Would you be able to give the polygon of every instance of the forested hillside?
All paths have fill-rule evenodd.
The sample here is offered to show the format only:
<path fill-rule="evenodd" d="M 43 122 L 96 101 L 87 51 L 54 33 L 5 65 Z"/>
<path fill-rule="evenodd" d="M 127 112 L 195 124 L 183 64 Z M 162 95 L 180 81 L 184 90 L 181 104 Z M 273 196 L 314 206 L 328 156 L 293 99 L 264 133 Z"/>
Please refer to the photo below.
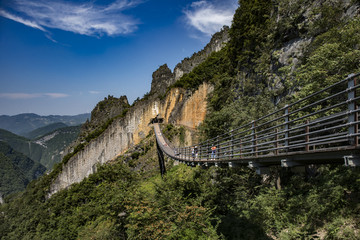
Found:
<path fill-rule="evenodd" d="M 62 128 L 67 127 L 67 125 L 63 123 L 59 122 L 60 123 L 55 123 L 47 125 L 43 127 L 38 128 L 26 134 L 25 137 L 31 139 L 35 139 L 43 136 L 58 129 Z"/>
<path fill-rule="evenodd" d="M 32 159 L 38 162 L 40 162 L 42 154 L 44 147 L 24 137 L 19 136 L 8 131 L 1 129 L 0 130 L 0 140 L 7 143 L 9 145 L 14 149 L 17 151 L 22 153 Z"/>
<path fill-rule="evenodd" d="M 166 163 L 167 172 L 163 179 L 160 175 L 153 132 L 149 132 L 141 143 L 113 161 L 98 168 L 97 172 L 84 180 L 48 198 L 49 186 L 57 171 L 55 171 L 30 184 L 25 192 L 5 199 L 6 203 L 0 206 L 0 236 L 4 239 L 360 239 L 360 169 L 334 165 L 307 166 L 307 173 L 293 173 L 290 169 L 272 168 L 270 174 L 262 177 L 247 167 L 229 168 L 206 168 L 177 165 L 169 159 Z M 221 51 L 213 53 L 207 59 L 177 81 L 171 88 L 180 87 L 194 92 L 202 82 L 212 83 L 214 90 L 208 98 L 208 114 L 198 130 L 200 140 L 215 136 L 312 93 L 343 78 L 352 73 L 360 72 L 360 1 L 304 0 L 240 0 L 230 31 L 230 41 Z M 184 144 L 184 127 L 165 124 L 163 132 L 171 141 Z"/>
<path fill-rule="evenodd" d="M 2 196 L 7 196 L 12 193 L 17 192 L 24 190 L 28 183 L 35 179 L 44 174 L 46 168 L 38 162 L 33 160 L 21 153 L 16 151 L 4 142 L 0 140 L 0 167 L 1 165 L 0 174 L 0 192 Z"/>
<path fill-rule="evenodd" d="M 30 140 L 24 137 L 19 136 L 8 131 L 0 129 L 0 141 L 4 141 L 9 145 L 15 150 L 25 155 L 35 161 L 39 162 L 43 165 L 50 171 L 55 164 L 61 162 L 61 158 L 65 150 L 79 135 L 81 126 L 75 126 L 56 128 L 64 125 L 55 124 L 56 130 L 51 131 L 53 125 L 35 130 L 33 133 L 38 138 Z"/>

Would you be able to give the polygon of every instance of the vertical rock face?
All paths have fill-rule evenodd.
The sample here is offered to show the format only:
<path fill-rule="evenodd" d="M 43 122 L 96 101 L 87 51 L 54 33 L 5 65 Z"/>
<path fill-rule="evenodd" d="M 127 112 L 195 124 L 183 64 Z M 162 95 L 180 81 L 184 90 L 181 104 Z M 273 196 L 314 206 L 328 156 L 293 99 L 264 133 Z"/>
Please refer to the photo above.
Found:
<path fill-rule="evenodd" d="M 212 52 L 216 52 L 221 50 L 229 40 L 230 38 L 228 32 L 230 27 L 224 26 L 222 30 L 219 32 L 214 34 L 210 42 L 206 45 L 204 49 L 198 52 L 193 54 L 191 58 L 186 58 L 181 61 L 181 63 L 177 64 L 174 70 L 174 75 L 175 79 L 174 80 L 176 81 L 181 78 L 184 74 L 191 72 L 194 68 L 206 59 Z"/>
<path fill-rule="evenodd" d="M 92 140 L 85 146 L 83 150 L 74 155 L 62 168 L 62 170 L 50 186 L 49 196 L 69 186 L 74 183 L 79 182 L 92 173 L 94 173 L 98 164 L 102 164 L 115 158 L 123 153 L 132 146 L 138 144 L 148 134 L 151 129 L 149 125 L 150 120 L 159 114 L 164 117 L 165 122 L 183 125 L 190 128 L 194 129 L 204 120 L 206 113 L 206 101 L 207 95 L 214 89 L 211 85 L 203 83 L 194 94 L 183 89 L 174 88 L 169 91 L 164 98 L 158 98 L 166 93 L 168 87 L 172 85 L 179 77 L 179 74 L 176 78 L 176 71 L 184 73 L 189 72 L 196 66 L 206 59 L 211 52 L 219 50 L 228 39 L 227 34 L 227 27 L 219 35 L 215 34 L 211 42 L 202 51 L 188 59 L 185 60 L 175 68 L 175 73 L 172 73 L 166 64 L 163 65 L 153 73 L 153 79 L 150 94 L 147 98 L 136 102 L 133 106 L 129 108 L 124 117 L 115 119 L 109 127 L 98 137 Z M 128 106 L 126 96 L 118 99 L 110 97 L 102 102 L 110 103 L 110 109 L 101 102 L 97 105 L 92 113 L 92 117 L 91 121 L 95 121 L 106 118 L 108 114 L 115 116 L 123 110 L 124 106 Z M 107 110 L 102 111 L 102 108 L 107 108 Z M 115 106 L 113 112 L 111 106 Z"/>
<path fill-rule="evenodd" d="M 97 127 L 95 126 L 100 126 L 109 119 L 122 114 L 129 106 L 128 100 L 126 96 L 122 96 L 119 98 L 114 97 L 109 95 L 109 96 L 104 98 L 104 100 L 100 101 L 91 112 L 91 121 L 87 121 L 86 123 L 82 125 L 81 133 L 89 132 L 95 129 Z"/>
<path fill-rule="evenodd" d="M 63 166 L 62 171 L 57 177 L 50 187 L 50 196 L 62 189 L 66 188 L 72 184 L 80 181 L 92 173 L 96 171 L 97 164 L 102 164 L 115 158 L 126 151 L 130 147 L 139 143 L 151 130 L 151 126 L 148 125 L 151 119 L 160 114 L 164 115 L 166 122 L 172 121 L 177 124 L 182 124 L 191 128 L 194 128 L 203 121 L 206 114 L 206 95 L 213 90 L 211 85 L 203 84 L 193 95 L 188 95 L 184 89 L 172 89 L 163 101 L 154 96 L 145 101 L 137 102 L 127 113 L 125 117 L 114 121 L 99 137 L 93 140 L 81 151 L 69 160 L 67 164 Z"/>
<path fill-rule="evenodd" d="M 161 95 L 165 93 L 168 87 L 174 83 L 174 76 L 170 69 L 168 68 L 167 64 L 165 64 L 161 66 L 152 74 L 152 79 L 150 95 L 155 93 Z"/>
<path fill-rule="evenodd" d="M 168 105 L 165 106 L 168 108 L 161 111 L 165 113 L 164 119 L 169 123 L 185 126 L 189 128 L 194 129 L 205 119 L 206 113 L 207 104 L 206 100 L 209 93 L 213 91 L 213 86 L 209 84 L 203 83 L 196 92 L 192 93 L 179 89 L 173 89 L 167 96 L 166 100 Z M 171 111 L 168 110 L 171 109 Z"/>

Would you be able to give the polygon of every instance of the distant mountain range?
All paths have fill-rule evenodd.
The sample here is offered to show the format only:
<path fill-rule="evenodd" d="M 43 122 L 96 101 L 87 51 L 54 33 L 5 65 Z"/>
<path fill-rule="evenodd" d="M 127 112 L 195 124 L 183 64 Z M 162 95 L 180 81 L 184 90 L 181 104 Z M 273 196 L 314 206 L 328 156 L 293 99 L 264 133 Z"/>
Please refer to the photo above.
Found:
<path fill-rule="evenodd" d="M 62 154 L 66 147 L 70 145 L 77 137 L 80 131 L 80 125 L 67 127 L 62 124 L 50 124 L 52 125 L 35 130 L 28 134 L 33 136 L 33 139 L 29 139 L 15 134 L 3 129 L 0 129 L 0 140 L 6 143 L 10 146 L 15 150 L 27 156 L 33 160 L 39 162 L 43 165 L 49 170 L 53 167 L 54 164 L 61 161 Z M 54 127 L 58 127 L 57 129 Z"/>
<path fill-rule="evenodd" d="M 68 127 L 65 123 L 59 122 L 57 123 L 55 123 L 47 125 L 43 127 L 38 128 L 26 134 L 25 137 L 29 139 L 36 139 L 41 137 L 58 129 L 59 129 L 63 128 Z"/>
<path fill-rule="evenodd" d="M 21 114 L 12 116 L 4 115 L 0 115 L 0 128 L 25 137 L 34 136 L 29 132 L 31 132 L 39 128 L 47 126 L 51 124 L 58 123 L 62 123 L 68 126 L 74 126 L 79 125 L 83 123 L 88 119 L 90 119 L 90 113 L 81 114 L 72 116 L 66 116 L 56 115 L 42 116 L 35 114 L 29 113 Z"/>
<path fill-rule="evenodd" d="M 1 141 L 0 142 L 0 195 L 6 196 L 12 193 L 20 191 L 24 189 L 30 181 L 37 178 L 42 175 L 47 170 L 44 166 L 38 162 L 31 159 L 27 156 L 15 150 L 5 142 Z"/>
<path fill-rule="evenodd" d="M 90 114 L 82 114 L 74 116 L 61 116 L 57 115 L 45 116 L 41 116 L 34 114 L 20 114 L 13 116 L 8 116 L 4 115 L 0 116 L 0 201 L 2 201 L 2 197 L 25 189 L 29 182 L 44 174 L 45 170 L 51 170 L 55 164 L 61 161 L 65 149 L 76 139 L 80 132 L 81 124 L 90 118 Z"/>
<path fill-rule="evenodd" d="M 6 196 L 12 193 L 23 190 L 29 182 L 44 174 L 45 170 L 51 170 L 55 164 L 61 161 L 64 151 L 77 137 L 80 131 L 81 125 L 75 126 L 68 126 L 63 123 L 55 123 L 33 130 L 26 135 L 30 138 L 23 137 L 6 130 L 0 128 L 0 196 Z"/>

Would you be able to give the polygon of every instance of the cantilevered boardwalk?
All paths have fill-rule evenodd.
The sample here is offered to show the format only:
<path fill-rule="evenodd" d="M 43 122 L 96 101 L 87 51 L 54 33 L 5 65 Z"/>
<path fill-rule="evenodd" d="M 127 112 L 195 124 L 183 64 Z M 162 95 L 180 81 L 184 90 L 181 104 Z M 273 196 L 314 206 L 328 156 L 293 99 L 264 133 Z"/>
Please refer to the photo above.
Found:
<path fill-rule="evenodd" d="M 231 166 L 239 164 L 245 164 L 257 169 L 259 173 L 268 167 L 274 165 L 280 165 L 284 167 L 291 167 L 309 164 L 342 163 L 348 166 L 360 166 L 359 134 L 358 129 L 359 122 L 358 117 L 359 108 L 357 103 L 360 97 L 360 84 L 356 83 L 360 74 L 351 74 L 345 79 L 284 107 L 235 129 L 229 129 L 229 132 L 195 145 L 181 148 L 173 146 L 162 133 L 158 121 L 152 121 L 158 146 L 158 150 L 175 160 L 193 165 L 224 164 Z"/>

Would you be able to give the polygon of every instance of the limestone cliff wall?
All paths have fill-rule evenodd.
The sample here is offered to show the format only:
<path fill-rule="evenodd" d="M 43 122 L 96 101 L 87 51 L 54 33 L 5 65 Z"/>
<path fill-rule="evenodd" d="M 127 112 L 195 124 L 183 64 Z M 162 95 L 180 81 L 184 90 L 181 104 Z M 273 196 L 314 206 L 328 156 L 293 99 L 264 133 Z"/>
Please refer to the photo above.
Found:
<path fill-rule="evenodd" d="M 210 41 L 202 50 L 198 52 L 193 54 L 190 58 L 186 58 L 181 61 L 181 63 L 177 64 L 174 69 L 174 82 L 181 78 L 184 74 L 191 72 L 194 68 L 204 61 L 212 52 L 216 52 L 221 50 L 226 44 L 230 39 L 229 34 L 229 27 L 225 26 L 224 26 L 222 30 L 218 32 L 213 35 Z"/>
<path fill-rule="evenodd" d="M 168 87 L 170 86 L 184 74 L 189 72 L 195 67 L 205 60 L 212 52 L 220 50 L 229 40 L 228 32 L 229 28 L 225 27 L 218 33 L 214 34 L 209 44 L 206 45 L 204 49 L 194 54 L 191 58 L 186 58 L 176 66 L 173 73 L 165 64 L 153 73 L 150 94 L 145 98 L 136 102 L 128 111 L 124 117 L 120 119 L 116 119 L 99 137 L 89 142 L 84 149 L 72 157 L 66 164 L 62 166 L 62 171 L 54 180 L 50 187 L 49 196 L 75 183 L 79 182 L 92 173 L 95 173 L 97 164 L 102 164 L 115 158 L 126 151 L 132 146 L 138 144 L 148 134 L 151 129 L 149 125 L 150 120 L 159 114 L 165 119 L 165 122 L 182 125 L 191 129 L 195 129 L 205 118 L 206 112 L 206 102 L 207 96 L 214 88 L 210 85 L 205 83 L 199 87 L 197 91 L 193 92 L 182 89 L 173 88 L 167 92 Z M 103 103 L 118 101 L 127 105 L 127 101 L 124 97 L 117 99 L 110 97 Z M 186 144 L 192 144 L 192 139 L 189 135 L 186 140 Z M 103 104 L 98 103 L 100 111 Z M 115 109 L 121 112 L 123 109 Z M 102 111 L 106 113 L 110 111 Z"/>
<path fill-rule="evenodd" d="M 149 99 L 137 102 L 127 113 L 125 117 L 114 121 L 99 137 L 91 141 L 85 148 L 70 159 L 67 164 L 63 166 L 62 170 L 50 187 L 50 196 L 62 189 L 66 188 L 74 183 L 79 182 L 92 173 L 96 171 L 97 164 L 102 164 L 115 158 L 126 151 L 132 146 L 137 144 L 148 134 L 151 129 L 149 125 L 150 120 L 159 114 L 164 117 L 165 122 L 171 122 L 193 128 L 197 126 L 204 120 L 206 113 L 206 97 L 214 88 L 208 84 L 202 84 L 197 91 L 193 93 L 189 93 L 182 89 L 173 88 L 162 101 L 155 96 L 149 98 Z"/>

